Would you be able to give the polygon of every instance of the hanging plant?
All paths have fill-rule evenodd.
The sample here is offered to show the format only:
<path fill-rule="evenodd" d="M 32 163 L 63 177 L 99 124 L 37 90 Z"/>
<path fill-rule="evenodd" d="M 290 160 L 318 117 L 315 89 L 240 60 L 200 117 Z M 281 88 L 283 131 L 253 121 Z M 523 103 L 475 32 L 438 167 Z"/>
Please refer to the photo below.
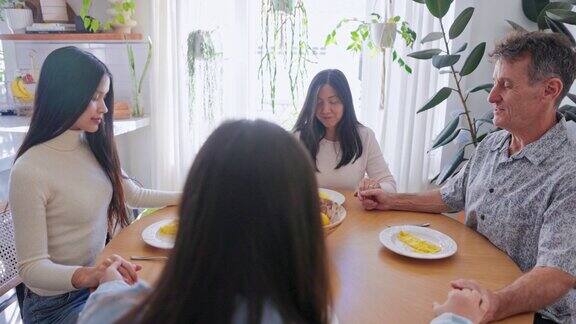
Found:
<path fill-rule="evenodd" d="M 193 109 L 199 104 L 202 108 L 204 119 L 210 122 L 214 121 L 214 114 L 215 110 L 222 107 L 221 100 L 221 92 L 222 66 L 221 61 L 222 53 L 217 51 L 213 39 L 213 31 L 197 30 L 190 33 L 187 40 L 187 59 L 189 83 L 189 109 L 190 125 L 192 124 L 193 118 Z"/>
<path fill-rule="evenodd" d="M 380 51 L 384 52 L 386 48 L 391 48 L 392 61 L 397 63 L 402 69 L 408 73 L 412 73 L 412 69 L 394 48 L 394 42 L 397 34 L 401 35 L 406 47 L 412 48 L 417 35 L 410 27 L 408 23 L 399 16 L 395 16 L 387 19 L 382 19 L 380 15 L 376 13 L 372 13 L 369 21 L 362 20 L 357 18 L 343 18 L 330 33 L 326 37 L 324 46 L 337 45 L 337 33 L 340 28 L 348 24 L 356 24 L 356 28 L 350 32 L 350 41 L 346 49 L 355 53 L 360 53 L 365 45 L 369 50 L 375 52 Z"/>
<path fill-rule="evenodd" d="M 292 103 L 295 108 L 296 96 L 302 86 L 307 74 L 307 65 L 315 54 L 308 43 L 308 19 L 306 10 L 302 0 L 262 0 L 261 7 L 261 25 L 262 29 L 261 42 L 262 55 L 259 66 L 259 75 L 261 82 L 262 106 L 266 95 L 264 90 L 267 82 L 270 91 L 269 98 L 274 113 L 276 102 L 276 86 L 279 66 L 281 58 L 285 67 L 288 71 L 289 84 Z"/>

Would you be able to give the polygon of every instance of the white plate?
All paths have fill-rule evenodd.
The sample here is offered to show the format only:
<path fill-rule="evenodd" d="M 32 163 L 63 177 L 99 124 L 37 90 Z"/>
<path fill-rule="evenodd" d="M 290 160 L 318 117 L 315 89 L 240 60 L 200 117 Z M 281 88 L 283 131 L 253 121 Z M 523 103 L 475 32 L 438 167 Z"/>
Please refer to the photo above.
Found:
<path fill-rule="evenodd" d="M 421 259 L 438 259 L 450 257 L 457 252 L 457 244 L 452 238 L 445 234 L 429 228 L 407 225 L 402 226 L 393 226 L 382 231 L 379 236 L 380 242 L 387 248 L 396 253 L 409 257 Z M 402 242 L 397 238 L 397 234 L 401 231 L 405 231 L 431 243 L 435 244 L 441 247 L 441 251 L 433 254 L 427 254 L 414 252 L 409 246 Z"/>
<path fill-rule="evenodd" d="M 141 235 L 143 240 L 148 244 L 154 247 L 165 249 L 170 249 L 174 247 L 175 236 L 168 236 L 159 234 L 159 230 L 161 226 L 165 225 L 175 220 L 171 218 L 170 219 L 166 219 L 152 224 L 145 228 Z"/>
<path fill-rule="evenodd" d="M 342 205 L 343 204 L 345 200 L 345 196 L 342 194 L 336 191 L 324 188 L 319 188 L 319 191 L 323 193 L 330 198 L 330 199 L 338 204 Z"/>
<path fill-rule="evenodd" d="M 326 230 L 330 230 L 341 224 L 346 216 L 346 212 L 345 208 L 341 205 L 337 204 L 333 204 L 334 208 L 334 210 L 329 214 L 333 215 L 330 219 L 330 224 L 322 227 Z"/>

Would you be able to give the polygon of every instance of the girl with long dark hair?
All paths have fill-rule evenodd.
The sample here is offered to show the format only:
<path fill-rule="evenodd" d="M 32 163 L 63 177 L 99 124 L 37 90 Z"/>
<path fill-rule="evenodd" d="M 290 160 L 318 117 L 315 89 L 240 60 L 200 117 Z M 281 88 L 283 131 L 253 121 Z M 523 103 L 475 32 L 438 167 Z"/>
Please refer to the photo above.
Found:
<path fill-rule="evenodd" d="M 355 113 L 351 91 L 347 79 L 341 71 L 334 69 L 320 71 L 313 79 L 309 87 L 305 101 L 294 128 L 296 135 L 308 150 L 315 164 L 319 186 L 328 188 L 352 190 L 357 189 L 381 188 L 390 192 L 396 192 L 396 184 L 383 157 L 378 143 L 372 130 L 358 122 Z"/>
<path fill-rule="evenodd" d="M 177 204 L 180 193 L 143 190 L 122 174 L 113 135 L 113 102 L 112 75 L 104 64 L 93 55 L 74 47 L 63 47 L 52 52 L 43 63 L 37 88 L 33 114 L 28 132 L 19 150 L 11 171 L 9 196 L 14 222 L 19 273 L 25 285 L 22 314 L 25 323 L 75 323 L 79 312 L 88 296 L 88 289 L 97 287 L 100 279 L 111 262 L 117 261 L 124 280 L 131 283 L 136 281 L 138 267 L 116 256 L 102 264 L 94 265 L 96 257 L 104 246 L 107 236 L 116 229 L 127 225 L 129 221 L 125 204 L 135 207 L 154 207 Z"/>
<path fill-rule="evenodd" d="M 323 230 L 321 224 L 318 193 L 313 166 L 304 148 L 288 133 L 278 126 L 264 121 L 245 121 L 226 122 L 210 136 L 200 150 L 189 173 L 179 211 L 179 227 L 174 248 L 154 291 L 143 283 L 132 286 L 127 285 L 116 270 L 118 261 L 110 267 L 100 286 L 90 297 L 80 318 L 81 323 L 329 323 L 331 297 Z"/>

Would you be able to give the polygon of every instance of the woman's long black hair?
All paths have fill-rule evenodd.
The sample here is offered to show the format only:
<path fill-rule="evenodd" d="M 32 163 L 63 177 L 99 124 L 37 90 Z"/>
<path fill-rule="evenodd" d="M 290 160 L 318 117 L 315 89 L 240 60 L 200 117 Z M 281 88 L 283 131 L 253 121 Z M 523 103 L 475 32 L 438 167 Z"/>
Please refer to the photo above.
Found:
<path fill-rule="evenodd" d="M 102 78 L 106 75 L 110 78 L 110 89 L 104 100 L 108 110 L 104 115 L 101 125 L 95 133 L 86 132 L 85 135 L 90 148 L 101 167 L 111 181 L 113 189 L 113 194 L 108 210 L 108 226 L 109 230 L 118 224 L 125 227 L 128 223 L 121 180 L 121 170 L 113 133 L 113 106 L 114 100 L 112 76 L 105 64 L 92 54 L 72 46 L 56 49 L 48 55 L 42 67 L 36 91 L 33 114 L 31 120 L 29 129 L 17 153 L 16 160 L 32 147 L 50 140 L 60 135 L 72 127 L 88 106 L 93 97 Z"/>
<path fill-rule="evenodd" d="M 345 76 L 340 70 L 334 69 L 328 69 L 320 72 L 314 77 L 308 89 L 307 96 L 293 131 L 298 131 L 301 141 L 308 150 L 315 163 L 319 148 L 319 144 L 326 132 L 324 125 L 320 122 L 316 116 L 317 99 L 320 89 L 325 85 L 329 85 L 333 88 L 343 105 L 343 113 L 342 118 L 337 126 L 337 134 L 340 147 L 340 160 L 335 169 L 356 161 L 363 154 L 363 148 L 358 129 L 361 125 L 358 121 L 355 113 L 351 91 L 347 80 Z"/>
<path fill-rule="evenodd" d="M 241 321 L 247 323 L 261 323 L 263 309 L 268 305 L 277 311 L 285 323 L 328 323 L 331 298 L 323 229 L 321 225 L 318 192 L 313 166 L 304 148 L 288 133 L 278 126 L 261 120 L 251 121 L 243 120 L 223 124 L 209 137 L 199 152 L 188 175 L 179 212 L 179 228 L 174 248 L 167 264 L 161 275 L 156 289 L 117 323 L 231 323 L 239 308 L 245 305 L 246 315 Z"/>

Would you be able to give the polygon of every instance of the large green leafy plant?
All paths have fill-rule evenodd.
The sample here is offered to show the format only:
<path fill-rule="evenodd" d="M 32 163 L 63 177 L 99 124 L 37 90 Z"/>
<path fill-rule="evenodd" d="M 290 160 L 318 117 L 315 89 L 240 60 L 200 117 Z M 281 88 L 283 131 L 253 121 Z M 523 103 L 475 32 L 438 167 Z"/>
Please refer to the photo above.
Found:
<path fill-rule="evenodd" d="M 487 134 L 492 131 L 492 119 L 489 113 L 479 118 L 474 118 L 468 104 L 468 99 L 477 93 L 483 91 L 489 92 L 493 85 L 489 83 L 483 84 L 467 89 L 463 89 L 463 79 L 476 70 L 484 55 L 486 46 L 485 42 L 476 45 L 467 55 L 463 61 L 462 59 L 469 43 L 465 43 L 455 51 L 451 51 L 450 42 L 460 36 L 467 26 L 473 15 L 474 7 L 469 7 L 460 12 L 447 30 L 443 19 L 449 10 L 453 0 L 412 0 L 426 6 L 430 14 L 439 20 L 440 30 L 426 35 L 420 43 L 427 43 L 442 39 L 442 48 L 430 48 L 408 54 L 409 57 L 422 60 L 431 60 L 432 65 L 442 74 L 451 74 L 454 87 L 443 87 L 416 112 L 420 113 L 432 109 L 453 95 L 457 96 L 460 106 L 460 111 L 444 128 L 437 136 L 432 145 L 432 150 L 445 146 L 453 142 L 460 134 L 467 133 L 467 136 L 461 136 L 467 139 L 464 143 L 459 144 L 459 148 L 451 160 L 434 179 L 439 184 L 443 183 L 457 171 L 460 165 L 470 157 L 477 146 Z"/>

